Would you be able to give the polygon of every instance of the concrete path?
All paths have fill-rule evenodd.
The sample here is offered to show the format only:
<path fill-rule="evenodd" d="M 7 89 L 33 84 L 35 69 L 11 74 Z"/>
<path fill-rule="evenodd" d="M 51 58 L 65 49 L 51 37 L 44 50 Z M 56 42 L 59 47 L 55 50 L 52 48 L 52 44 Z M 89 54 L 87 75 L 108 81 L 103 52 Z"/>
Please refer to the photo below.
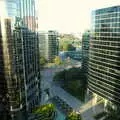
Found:
<path fill-rule="evenodd" d="M 81 102 L 70 94 L 63 89 L 58 86 L 57 87 L 54 83 L 54 85 L 52 85 L 51 90 L 51 96 L 58 96 L 62 99 L 67 103 L 68 103 L 68 105 L 72 107 L 74 110 L 75 111 L 79 111 L 81 104 Z"/>

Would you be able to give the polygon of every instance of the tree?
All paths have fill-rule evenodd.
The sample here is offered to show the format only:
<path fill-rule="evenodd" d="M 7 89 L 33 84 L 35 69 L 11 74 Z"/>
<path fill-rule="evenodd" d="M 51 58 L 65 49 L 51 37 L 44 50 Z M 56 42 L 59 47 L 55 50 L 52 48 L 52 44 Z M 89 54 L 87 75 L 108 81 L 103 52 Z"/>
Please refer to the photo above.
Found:
<path fill-rule="evenodd" d="M 86 100 L 85 99 L 85 96 L 87 88 L 87 79 L 85 75 L 80 68 L 72 68 L 68 70 L 64 70 L 60 72 L 59 72 L 54 76 L 53 80 L 58 83 L 60 83 L 61 87 L 63 88 L 68 92 L 82 101 Z"/>
<path fill-rule="evenodd" d="M 71 44 L 68 44 L 68 51 L 75 51 L 75 47 Z"/>
<path fill-rule="evenodd" d="M 68 43 L 64 43 L 63 46 L 63 51 L 74 51 L 75 49 L 75 48 L 72 44 Z"/>
<path fill-rule="evenodd" d="M 66 120 L 82 120 L 80 114 L 75 112 L 72 112 L 68 114 L 66 118 Z"/>
<path fill-rule="evenodd" d="M 53 78 L 53 80 L 57 82 L 63 80 L 64 80 L 64 75 L 66 70 L 64 70 L 60 72 L 57 72 Z"/>
<path fill-rule="evenodd" d="M 39 106 L 34 109 L 32 110 L 34 111 L 32 111 L 35 116 L 38 115 L 38 120 L 45 120 L 43 119 L 48 120 L 54 120 L 56 116 L 56 112 L 55 107 L 53 104 L 47 104 L 45 105 Z"/>
<path fill-rule="evenodd" d="M 40 57 L 40 63 L 41 65 L 45 65 L 47 61 L 44 57 Z"/>
<path fill-rule="evenodd" d="M 63 45 L 59 45 L 59 50 L 62 51 L 63 51 Z"/>
<path fill-rule="evenodd" d="M 55 58 L 55 62 L 58 66 L 61 62 L 60 57 L 58 56 L 56 56 Z"/>

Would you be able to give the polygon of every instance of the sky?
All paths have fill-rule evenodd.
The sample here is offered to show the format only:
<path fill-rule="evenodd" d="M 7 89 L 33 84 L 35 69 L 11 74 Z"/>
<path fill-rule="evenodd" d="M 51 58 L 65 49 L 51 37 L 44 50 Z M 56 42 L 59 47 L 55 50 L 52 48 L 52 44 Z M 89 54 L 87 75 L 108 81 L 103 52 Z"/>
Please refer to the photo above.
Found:
<path fill-rule="evenodd" d="M 39 0 L 38 6 L 39 12 L 39 31 L 56 30 L 61 33 L 83 33 L 85 30 L 90 29 L 91 25 L 91 11 L 96 9 L 108 7 L 113 6 L 120 5 L 120 0 Z"/>

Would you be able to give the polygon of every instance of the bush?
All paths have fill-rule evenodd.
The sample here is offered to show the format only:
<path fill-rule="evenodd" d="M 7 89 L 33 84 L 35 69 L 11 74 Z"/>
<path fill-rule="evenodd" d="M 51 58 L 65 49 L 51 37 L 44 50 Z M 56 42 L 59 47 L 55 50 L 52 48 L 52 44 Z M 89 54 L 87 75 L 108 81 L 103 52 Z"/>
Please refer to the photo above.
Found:
<path fill-rule="evenodd" d="M 44 57 L 40 57 L 40 63 L 41 65 L 45 65 L 47 62 L 47 61 Z"/>
<path fill-rule="evenodd" d="M 49 120 L 54 120 L 55 116 L 55 111 L 56 113 L 55 106 L 52 104 L 47 104 L 45 105 L 44 105 L 37 107 L 34 109 L 33 108 L 33 112 L 32 110 L 33 114 L 39 115 L 39 120 L 43 120 L 44 117 L 46 120 L 48 119 Z"/>
<path fill-rule="evenodd" d="M 80 114 L 79 114 L 75 112 L 71 112 L 71 113 L 67 115 L 66 120 L 82 120 Z"/>

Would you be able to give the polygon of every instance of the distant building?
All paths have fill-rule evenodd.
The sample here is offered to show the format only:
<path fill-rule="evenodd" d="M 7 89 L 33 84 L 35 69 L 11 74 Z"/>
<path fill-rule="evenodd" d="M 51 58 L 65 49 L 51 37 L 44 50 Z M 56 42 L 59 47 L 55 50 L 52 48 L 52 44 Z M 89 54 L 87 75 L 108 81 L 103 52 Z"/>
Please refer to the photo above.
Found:
<path fill-rule="evenodd" d="M 92 16 L 92 31 L 90 43 L 89 61 L 88 84 L 89 90 L 93 92 L 97 97 L 98 98 L 100 97 L 105 100 L 105 106 L 106 104 L 106 103 L 111 104 L 117 105 L 115 106 L 120 106 L 120 6 L 115 6 L 113 7 L 112 7 L 100 9 L 93 11 Z"/>
<path fill-rule="evenodd" d="M 87 31 L 84 33 L 83 32 L 82 39 L 82 68 L 83 72 L 87 73 L 88 71 L 87 72 L 88 68 L 88 64 L 89 54 L 89 50 L 90 36 L 90 31 L 89 30 Z"/>
<path fill-rule="evenodd" d="M 38 42 L 38 36 L 36 31 L 34 28 L 29 29 L 28 24 L 24 20 L 24 16 L 32 15 L 35 20 L 35 1 L 33 0 L 0 0 L 0 8 L 2 8 L 2 12 L 0 12 L 0 119 L 3 120 L 27 120 L 28 118 L 29 113 L 31 113 L 32 109 L 38 105 L 39 105 L 40 99 L 40 80 L 39 58 L 39 54 L 38 49 L 39 51 Z M 31 22 L 32 25 L 35 22 Z"/>
<path fill-rule="evenodd" d="M 54 31 L 48 31 L 48 60 L 49 62 L 53 62 L 56 56 L 58 56 L 59 48 L 59 43 L 58 36 L 58 32 Z"/>
<path fill-rule="evenodd" d="M 45 57 L 48 62 L 53 62 L 56 56 L 58 56 L 59 48 L 59 42 L 58 38 L 59 40 L 58 32 L 54 31 L 50 31 L 46 32 L 39 32 L 39 40 L 40 54 L 41 58 L 42 56 Z"/>
<path fill-rule="evenodd" d="M 40 31 L 38 36 L 39 40 L 39 50 L 40 56 L 46 58 L 44 59 L 48 60 L 48 34 L 49 33 L 45 32 Z"/>
<path fill-rule="evenodd" d="M 25 24 L 28 28 L 28 29 L 34 31 L 32 30 L 36 31 L 38 28 L 38 19 L 34 16 L 25 16 L 24 15 L 23 20 Z"/>

